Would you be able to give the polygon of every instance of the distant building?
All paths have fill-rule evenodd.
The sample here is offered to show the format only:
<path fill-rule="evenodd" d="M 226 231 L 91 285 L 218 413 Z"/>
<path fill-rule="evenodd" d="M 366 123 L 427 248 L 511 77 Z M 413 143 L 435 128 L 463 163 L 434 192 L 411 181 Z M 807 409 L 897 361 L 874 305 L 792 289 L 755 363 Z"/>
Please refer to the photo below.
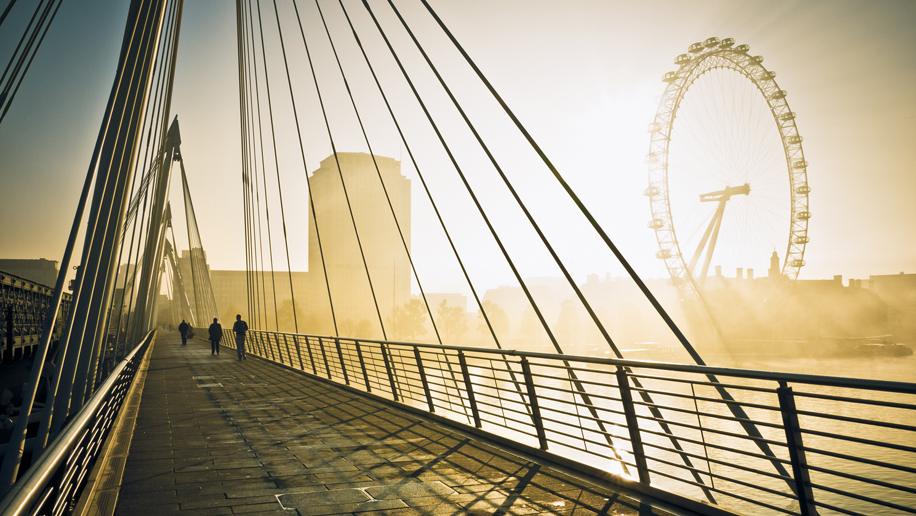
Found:
<path fill-rule="evenodd" d="M 392 214 L 392 206 L 408 250 L 410 246 L 411 213 L 410 180 L 401 174 L 399 160 L 361 153 L 338 153 L 320 162 L 322 166 L 309 177 L 310 196 L 317 216 L 317 224 L 309 206 L 309 241 L 310 311 L 329 320 L 328 299 L 323 263 L 327 265 L 327 279 L 338 324 L 348 320 L 356 323 L 366 321 L 378 329 L 378 312 L 384 318 L 390 316 L 393 308 L 410 301 L 411 270 L 407 255 Z M 354 219 L 358 230 L 359 241 L 353 227 Z M 345 196 L 341 178 L 347 188 Z M 385 181 L 383 190 L 379 175 Z M 370 273 L 367 279 L 366 264 Z M 373 291 L 378 308 L 373 301 Z"/>
<path fill-rule="evenodd" d="M 55 288 L 58 276 L 58 262 L 41 258 L 43 259 L 0 259 L 0 271 L 4 271 L 22 278 L 27 279 L 48 287 Z"/>
<path fill-rule="evenodd" d="M 250 277 L 248 272 L 236 270 L 211 270 L 210 275 L 215 300 L 222 322 L 235 321 L 235 314 L 240 314 L 248 321 L 255 316 L 248 313 L 248 292 L 249 282 L 252 282 L 252 292 L 258 292 L 257 299 L 252 300 L 253 309 L 259 312 L 271 322 L 268 329 L 273 329 L 274 311 L 274 300 L 279 307 L 293 299 L 290 290 L 290 277 L 293 285 L 298 310 L 303 311 L 310 297 L 307 292 L 309 273 L 299 271 L 276 271 L 272 278 L 270 272 L 255 272 Z"/>
<path fill-rule="evenodd" d="M 775 249 L 770 259 L 770 267 L 768 271 L 768 277 L 773 278 L 777 278 L 781 275 L 780 264 L 780 260 L 778 255 Z"/>
<path fill-rule="evenodd" d="M 868 287 L 887 304 L 887 332 L 893 334 L 900 342 L 916 343 L 916 274 L 906 274 L 902 272 L 895 275 L 877 275 L 869 276 Z"/>

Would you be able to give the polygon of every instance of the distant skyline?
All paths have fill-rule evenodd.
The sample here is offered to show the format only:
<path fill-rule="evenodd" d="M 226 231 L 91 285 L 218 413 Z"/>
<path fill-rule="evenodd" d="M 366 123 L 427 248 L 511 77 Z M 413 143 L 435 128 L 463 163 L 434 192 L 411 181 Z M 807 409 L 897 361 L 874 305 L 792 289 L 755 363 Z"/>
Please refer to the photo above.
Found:
<path fill-rule="evenodd" d="M 909 238 L 916 230 L 916 127 L 916 2 L 642 2 L 431 2 L 431 4 L 636 269 L 643 277 L 666 278 L 652 231 L 645 226 L 651 215 L 645 196 L 647 133 L 664 86 L 661 75 L 676 68 L 672 61 L 692 43 L 714 36 L 732 37 L 766 59 L 768 69 L 775 70 L 797 120 L 809 166 L 811 222 L 802 280 L 916 272 L 916 247 Z M 127 8 L 123 2 L 65 1 L 0 131 L 0 257 L 60 260 L 114 73 Z M 182 147 L 204 244 L 213 269 L 243 269 L 237 64 L 234 4 L 200 0 L 185 4 L 172 110 L 182 123 Z M 532 157 L 526 155 L 512 172 L 546 232 L 562 244 L 582 240 L 585 251 L 562 256 L 580 283 L 590 273 L 624 275 L 621 268 L 598 249 L 586 225 L 566 206 L 544 174 L 528 172 Z M 413 238 L 419 272 L 428 292 L 466 292 L 456 275 L 437 275 L 435 265 L 446 260 L 430 210 L 416 200 L 424 194 L 400 142 L 381 130 L 372 151 L 398 159 L 413 188 Z M 513 159 L 523 152 L 480 89 L 446 49 L 418 2 L 397 2 L 419 33 L 463 97 L 506 155 Z M 295 207 L 288 213 L 301 248 L 291 250 L 293 270 L 307 270 L 305 212 Z M 455 204 L 453 223 L 459 240 L 474 243 L 481 231 L 467 206 Z M 310 172 L 330 153 L 327 139 L 318 132 L 305 138 Z M 505 271 L 480 265 L 474 275 L 485 289 L 507 283 Z M 532 256 L 525 276 L 559 276 L 549 262 Z M 366 152 L 359 138 L 340 138 L 339 152 Z M 0 55 L 6 60 L 15 35 L 5 24 L 0 40 Z M 290 177 L 290 192 L 304 192 L 301 162 Z M 335 31 L 342 27 L 333 3 L 322 3 Z M 498 224 L 513 224 L 515 215 L 494 210 Z M 531 242 L 510 240 L 516 254 L 525 254 Z M 299 2 L 309 27 L 314 4 Z M 765 271 L 769 255 L 747 268 Z M 291 131 L 280 122 L 282 143 L 289 143 Z M 360 2 L 345 2 L 349 11 L 361 10 Z M 271 86 L 283 103 L 281 84 Z M 503 200 L 488 197 L 484 200 L 502 207 Z"/>

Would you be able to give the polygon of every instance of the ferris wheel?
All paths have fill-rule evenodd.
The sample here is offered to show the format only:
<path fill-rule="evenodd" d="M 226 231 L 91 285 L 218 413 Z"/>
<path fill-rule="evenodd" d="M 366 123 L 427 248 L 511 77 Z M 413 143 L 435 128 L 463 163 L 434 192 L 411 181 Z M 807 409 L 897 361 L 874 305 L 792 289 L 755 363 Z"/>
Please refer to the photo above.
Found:
<path fill-rule="evenodd" d="M 666 85 L 655 118 L 649 127 L 648 186 L 644 193 L 650 199 L 652 217 L 647 226 L 655 231 L 659 249 L 655 256 L 663 262 L 683 299 L 705 298 L 703 293 L 725 282 L 721 279 L 732 272 L 742 279 L 753 278 L 753 270 L 766 271 L 772 285 L 784 285 L 796 279 L 803 265 L 809 217 L 807 167 L 795 117 L 786 100 L 787 93 L 776 84 L 776 73 L 763 67 L 763 57 L 749 55 L 749 45 L 735 45 L 734 39 L 712 38 L 693 44 L 673 61 L 679 68 L 663 75 Z"/>

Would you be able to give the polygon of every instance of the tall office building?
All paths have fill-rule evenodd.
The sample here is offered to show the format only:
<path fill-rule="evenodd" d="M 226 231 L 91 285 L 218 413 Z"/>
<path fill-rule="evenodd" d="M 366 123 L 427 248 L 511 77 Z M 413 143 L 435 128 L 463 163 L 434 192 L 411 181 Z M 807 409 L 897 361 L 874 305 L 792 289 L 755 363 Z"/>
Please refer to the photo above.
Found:
<path fill-rule="evenodd" d="M 373 336 L 381 336 L 378 321 L 378 311 L 384 319 L 389 317 L 394 307 L 410 301 L 411 271 L 407 254 L 392 213 L 393 209 L 408 249 L 410 245 L 411 189 L 410 180 L 401 174 L 399 160 L 362 153 L 339 153 L 323 160 L 320 167 L 308 178 L 317 221 L 309 210 L 309 257 L 310 299 L 307 308 L 326 328 L 330 321 L 330 315 L 323 263 L 327 265 L 327 279 L 338 324 L 371 324 Z M 368 278 L 363 261 L 363 255 L 368 266 Z M 346 197 L 341 178 L 346 188 Z"/>

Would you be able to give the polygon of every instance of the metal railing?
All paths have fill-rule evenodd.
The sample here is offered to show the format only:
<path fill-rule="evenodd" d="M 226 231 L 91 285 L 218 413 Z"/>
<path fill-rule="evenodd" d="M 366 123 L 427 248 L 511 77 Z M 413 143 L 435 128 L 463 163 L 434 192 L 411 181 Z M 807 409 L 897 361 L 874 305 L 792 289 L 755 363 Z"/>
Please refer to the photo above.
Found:
<path fill-rule="evenodd" d="M 916 514 L 916 384 L 724 368 L 413 343 L 402 343 L 250 330 L 247 340 L 248 353 L 473 427 L 584 470 L 614 474 L 617 481 L 652 495 L 672 494 L 695 509 L 714 505 L 745 514 L 849 514 L 853 515 Z M 734 406 L 741 406 L 748 419 L 734 417 Z M 235 346 L 234 336 L 227 330 L 224 346 Z M 754 427 L 758 435 L 750 436 L 747 428 Z M 722 398 L 723 388 L 732 399 Z"/>
<path fill-rule="evenodd" d="M 7 516 L 32 515 L 59 515 L 68 514 L 79 495 L 101 449 L 109 430 L 114 423 L 144 355 L 155 335 L 151 331 L 115 369 L 47 449 L 18 480 L 0 502 L 0 514 Z"/>

